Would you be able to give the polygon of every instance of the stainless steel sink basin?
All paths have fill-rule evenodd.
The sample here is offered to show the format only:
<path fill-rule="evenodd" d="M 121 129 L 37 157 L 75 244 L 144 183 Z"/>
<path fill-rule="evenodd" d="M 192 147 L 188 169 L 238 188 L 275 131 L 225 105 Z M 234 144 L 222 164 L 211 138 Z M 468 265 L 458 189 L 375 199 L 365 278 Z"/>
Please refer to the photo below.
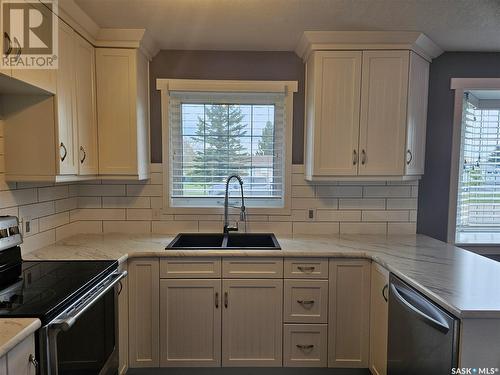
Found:
<path fill-rule="evenodd" d="M 281 248 L 274 234 L 272 233 L 232 233 L 228 234 L 206 233 L 180 233 L 167 245 L 166 250 L 172 249 L 191 250 L 243 249 L 250 250 L 280 250 Z"/>

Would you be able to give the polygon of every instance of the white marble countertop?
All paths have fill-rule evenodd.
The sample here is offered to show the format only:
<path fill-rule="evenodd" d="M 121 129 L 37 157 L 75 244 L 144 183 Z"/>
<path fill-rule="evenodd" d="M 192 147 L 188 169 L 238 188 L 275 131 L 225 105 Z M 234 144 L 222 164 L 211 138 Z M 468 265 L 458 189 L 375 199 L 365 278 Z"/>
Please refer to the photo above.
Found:
<path fill-rule="evenodd" d="M 309 236 L 277 237 L 283 249 L 277 251 L 259 250 L 164 250 L 165 246 L 172 240 L 174 236 L 144 234 L 84 234 L 75 236 L 25 255 L 26 260 L 108 259 L 117 259 L 123 262 L 127 257 L 224 256 L 322 257 L 357 257 L 371 259 L 385 267 L 390 271 L 407 282 L 456 316 L 462 318 L 500 318 L 500 263 L 423 235 L 388 236 L 354 235 L 345 235 L 333 237 Z"/>
<path fill-rule="evenodd" d="M 4 319 L 0 319 L 0 357 L 2 357 L 6 354 L 23 340 L 42 326 L 40 320 L 35 318 L 6 318 Z"/>

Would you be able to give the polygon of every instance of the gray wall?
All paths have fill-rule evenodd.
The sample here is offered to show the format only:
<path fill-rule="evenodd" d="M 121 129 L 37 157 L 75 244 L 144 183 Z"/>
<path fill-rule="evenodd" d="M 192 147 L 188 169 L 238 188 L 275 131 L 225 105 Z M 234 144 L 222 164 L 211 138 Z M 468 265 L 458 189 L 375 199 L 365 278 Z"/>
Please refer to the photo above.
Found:
<path fill-rule="evenodd" d="M 417 232 L 422 233 L 446 242 L 447 236 L 448 210 L 452 141 L 454 101 L 454 93 L 450 88 L 450 79 L 455 77 L 460 78 L 500 78 L 500 53 L 462 53 L 448 52 L 433 60 L 430 71 L 429 104 L 427 126 L 425 174 L 419 186 Z"/>
<path fill-rule="evenodd" d="M 150 72 L 151 100 L 150 106 L 151 118 L 151 162 L 161 162 L 162 158 L 161 131 L 161 112 L 160 95 L 156 88 L 156 78 L 251 80 L 294 80 L 298 81 L 299 90 L 294 96 L 293 145 L 293 164 L 303 164 L 304 112 L 304 74 L 305 68 L 300 58 L 294 52 L 272 52 L 234 51 L 187 51 L 161 50 L 153 59 L 150 65 Z"/>

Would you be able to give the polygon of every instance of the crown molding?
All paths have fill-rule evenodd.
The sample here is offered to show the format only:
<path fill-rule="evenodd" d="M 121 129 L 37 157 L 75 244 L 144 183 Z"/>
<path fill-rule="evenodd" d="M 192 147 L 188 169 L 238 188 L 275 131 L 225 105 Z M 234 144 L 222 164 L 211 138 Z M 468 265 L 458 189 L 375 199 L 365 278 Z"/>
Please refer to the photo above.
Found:
<path fill-rule="evenodd" d="M 143 54 L 150 60 L 158 53 L 159 48 L 156 42 L 146 30 L 142 28 L 136 29 L 114 28 L 101 28 L 72 0 L 59 1 L 59 17 L 92 44 L 96 47 L 127 48 L 133 48 L 140 49 Z"/>
<path fill-rule="evenodd" d="M 306 62 L 311 52 L 318 50 L 354 50 L 404 49 L 413 51 L 430 61 L 444 52 L 440 47 L 424 34 L 420 32 L 410 31 L 305 31 L 302 36 L 294 52 Z"/>

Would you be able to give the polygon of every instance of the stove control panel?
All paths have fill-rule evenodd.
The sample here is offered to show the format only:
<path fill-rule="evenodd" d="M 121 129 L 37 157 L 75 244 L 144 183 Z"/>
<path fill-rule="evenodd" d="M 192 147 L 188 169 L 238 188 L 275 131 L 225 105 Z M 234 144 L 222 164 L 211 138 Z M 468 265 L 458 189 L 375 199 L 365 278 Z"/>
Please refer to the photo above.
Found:
<path fill-rule="evenodd" d="M 22 237 L 21 232 L 19 226 L 18 218 L 14 216 L 0 216 L 0 251 L 9 248 L 20 245 L 22 242 Z"/>

